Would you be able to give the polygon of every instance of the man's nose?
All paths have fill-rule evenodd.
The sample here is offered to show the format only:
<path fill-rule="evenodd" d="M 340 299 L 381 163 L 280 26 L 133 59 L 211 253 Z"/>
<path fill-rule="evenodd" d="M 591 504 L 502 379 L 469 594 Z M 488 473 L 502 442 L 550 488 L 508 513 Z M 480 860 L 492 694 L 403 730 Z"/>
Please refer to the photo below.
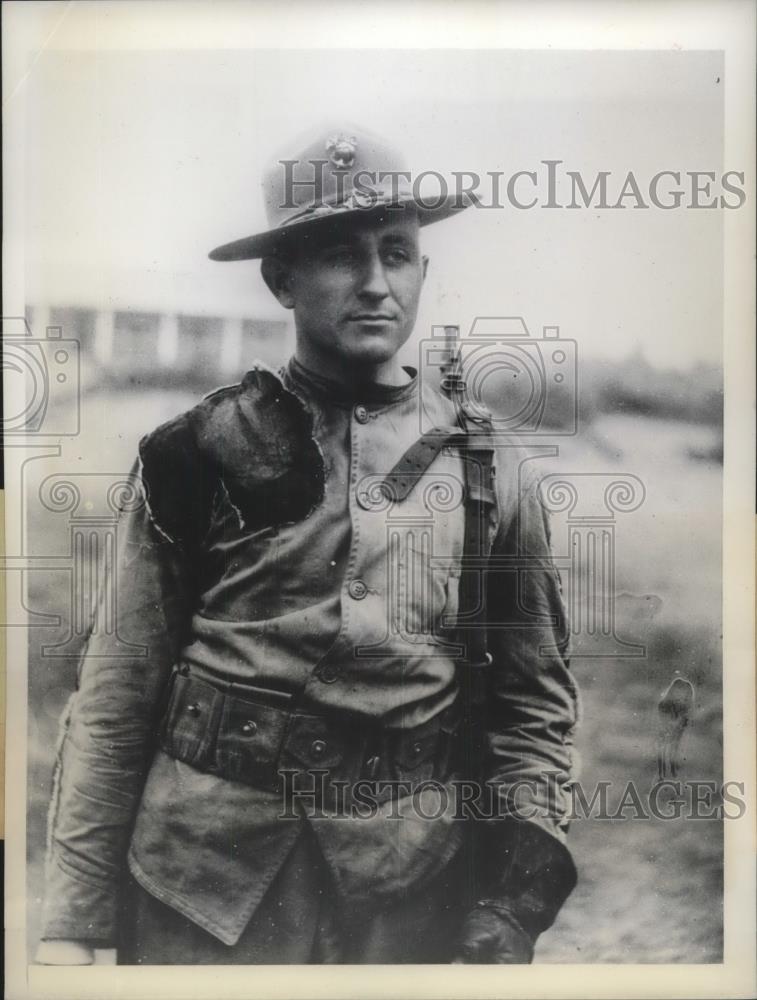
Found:
<path fill-rule="evenodd" d="M 365 258 L 364 265 L 361 271 L 358 294 L 366 298 L 377 299 L 383 299 L 391 293 L 386 278 L 382 261 L 378 253 L 372 253 Z"/>

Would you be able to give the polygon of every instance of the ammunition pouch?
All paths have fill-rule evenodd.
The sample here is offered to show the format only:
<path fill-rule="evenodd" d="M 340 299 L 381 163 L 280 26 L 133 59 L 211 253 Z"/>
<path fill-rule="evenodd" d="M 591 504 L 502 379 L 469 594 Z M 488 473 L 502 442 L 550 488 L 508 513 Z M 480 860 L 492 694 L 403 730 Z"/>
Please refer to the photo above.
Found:
<path fill-rule="evenodd" d="M 402 783 L 406 795 L 415 785 L 431 780 L 446 782 L 457 770 L 459 721 L 460 717 L 458 701 L 422 725 L 408 729 L 388 728 L 352 718 L 310 714 L 291 708 L 292 698 L 283 693 L 258 691 L 252 696 L 217 687 L 209 682 L 178 672 L 174 676 L 167 709 L 160 731 L 160 746 L 167 754 L 199 770 L 270 791 L 283 791 L 285 773 L 292 785 L 292 775 L 325 773 L 327 783 L 344 782 L 349 786 L 360 781 Z M 391 786 L 381 798 L 392 798 Z"/>

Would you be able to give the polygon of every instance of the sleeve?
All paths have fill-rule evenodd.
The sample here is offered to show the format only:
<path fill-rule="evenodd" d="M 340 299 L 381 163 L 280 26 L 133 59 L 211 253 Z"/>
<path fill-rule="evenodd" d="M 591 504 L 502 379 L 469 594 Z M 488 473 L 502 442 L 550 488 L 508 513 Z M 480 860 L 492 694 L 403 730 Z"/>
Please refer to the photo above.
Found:
<path fill-rule="evenodd" d="M 190 572 L 185 555 L 154 523 L 144 498 L 119 513 L 114 564 L 106 567 L 91 633 L 80 660 L 77 688 L 68 703 L 62 719 L 49 820 L 45 895 L 41 938 L 83 940 L 104 948 L 115 944 L 119 885 L 123 876 L 129 835 L 147 769 L 151 760 L 167 687 L 188 618 Z M 110 613 L 116 629 L 107 628 Z M 108 602 L 115 601 L 113 615 Z"/>
<path fill-rule="evenodd" d="M 487 589 L 488 647 L 492 660 L 485 746 L 485 776 L 497 803 L 497 819 L 484 825 L 486 842 L 482 855 L 487 859 L 483 893 L 509 908 L 533 939 L 553 922 L 560 907 L 576 884 L 576 870 L 565 842 L 571 808 L 570 786 L 575 776 L 573 738 L 580 712 L 579 693 L 569 668 L 567 616 L 563 600 L 559 573 L 552 558 L 548 514 L 540 500 L 538 481 L 532 479 L 519 493 L 511 516 L 502 518 L 495 542 Z"/>

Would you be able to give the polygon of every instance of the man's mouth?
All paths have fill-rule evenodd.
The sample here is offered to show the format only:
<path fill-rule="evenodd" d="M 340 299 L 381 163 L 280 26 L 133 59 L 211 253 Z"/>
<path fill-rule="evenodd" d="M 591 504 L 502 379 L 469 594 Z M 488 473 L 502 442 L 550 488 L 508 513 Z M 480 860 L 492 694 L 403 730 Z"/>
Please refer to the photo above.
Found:
<path fill-rule="evenodd" d="M 390 314 L 382 313 L 372 313 L 363 312 L 357 313 L 349 314 L 348 319 L 352 321 L 363 322 L 386 322 L 393 321 L 396 317 Z"/>

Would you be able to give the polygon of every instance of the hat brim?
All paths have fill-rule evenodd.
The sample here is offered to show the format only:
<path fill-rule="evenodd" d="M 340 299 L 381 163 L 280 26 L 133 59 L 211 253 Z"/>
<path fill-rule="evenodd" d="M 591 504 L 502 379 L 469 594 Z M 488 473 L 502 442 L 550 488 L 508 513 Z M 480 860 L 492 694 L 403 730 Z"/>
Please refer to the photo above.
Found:
<path fill-rule="evenodd" d="M 414 211 L 421 227 L 441 221 L 468 208 L 472 202 L 461 203 L 460 195 L 448 195 L 444 200 L 438 199 L 431 206 L 415 200 L 398 201 L 387 205 L 336 211 L 323 216 L 306 217 L 277 228 L 218 246 L 209 253 L 209 259 L 223 262 L 259 259 L 273 253 L 278 249 L 315 233 L 319 229 L 325 229 L 360 217 L 385 215 L 403 208 Z"/>

